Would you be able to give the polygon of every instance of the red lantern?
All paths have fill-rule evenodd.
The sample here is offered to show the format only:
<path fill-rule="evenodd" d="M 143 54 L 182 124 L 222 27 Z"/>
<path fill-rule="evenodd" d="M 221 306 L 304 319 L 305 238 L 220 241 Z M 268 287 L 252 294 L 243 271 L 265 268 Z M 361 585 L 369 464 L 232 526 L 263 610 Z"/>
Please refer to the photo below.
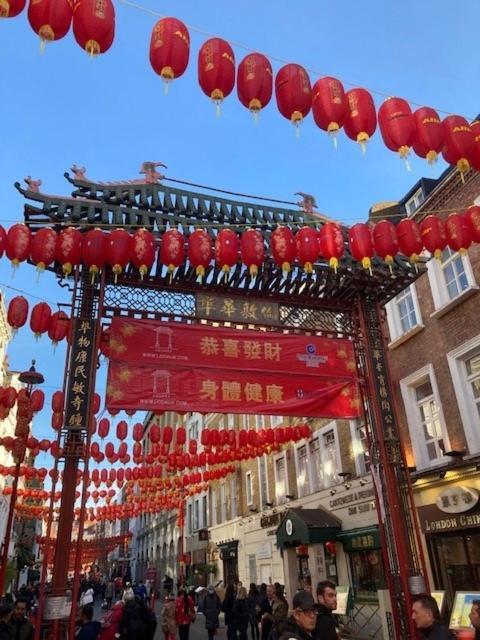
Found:
<path fill-rule="evenodd" d="M 73 18 L 73 31 L 75 39 L 82 49 L 92 56 L 106 52 L 111 46 L 113 42 L 115 33 L 115 10 L 111 0 L 80 0 L 75 6 Z"/>
<path fill-rule="evenodd" d="M 228 42 L 220 38 L 211 38 L 203 44 L 199 52 L 198 59 L 198 71 L 199 83 L 204 93 L 213 100 L 217 107 L 217 114 L 218 112 L 220 103 L 232 92 L 235 82 L 235 59 L 233 51 Z"/>
<path fill-rule="evenodd" d="M 472 237 L 475 242 L 480 243 L 480 207 L 476 206 L 471 206 L 465 211 L 464 215 L 467 225 L 470 229 Z"/>
<path fill-rule="evenodd" d="M 156 424 L 152 424 L 149 430 L 149 437 L 151 442 L 154 443 L 159 443 L 161 435 L 160 431 L 160 427 Z"/>
<path fill-rule="evenodd" d="M 340 226 L 332 222 L 327 222 L 320 229 L 318 238 L 321 256 L 329 260 L 329 265 L 336 273 L 339 262 L 344 253 L 344 241 L 342 232 Z"/>
<path fill-rule="evenodd" d="M 70 227 L 63 230 L 59 233 L 56 245 L 56 260 L 61 264 L 63 273 L 67 276 L 72 272 L 73 267 L 81 263 L 82 247 L 82 233 L 77 229 Z"/>
<path fill-rule="evenodd" d="M 32 28 L 39 36 L 43 42 L 47 41 L 49 42 L 63 38 L 68 32 L 71 25 L 73 13 L 72 4 L 67 0 L 30 0 L 28 11 L 28 19 Z"/>
<path fill-rule="evenodd" d="M 57 431 L 62 428 L 64 419 L 64 415 L 63 412 L 56 412 L 52 414 L 52 416 L 51 425 L 53 429 Z"/>
<path fill-rule="evenodd" d="M 426 158 L 428 163 L 432 164 L 437 161 L 438 155 L 442 150 L 444 141 L 444 136 L 442 123 L 437 113 L 434 109 L 427 107 L 423 107 L 416 110 L 413 115 L 416 129 L 416 134 L 413 146 L 414 151 L 419 157 Z"/>
<path fill-rule="evenodd" d="M 471 156 L 470 161 L 471 165 L 478 171 L 480 171 L 480 120 L 476 120 L 469 125 L 473 134 L 474 142 Z"/>
<path fill-rule="evenodd" d="M 294 261 L 296 257 L 296 248 L 295 237 L 290 228 L 283 226 L 278 226 L 272 233 L 270 237 L 270 246 L 273 258 L 278 267 L 288 273 L 291 269 L 291 265 Z"/>
<path fill-rule="evenodd" d="M 109 442 L 107 442 L 105 446 L 105 455 L 107 459 L 111 459 L 115 454 L 113 443 Z M 101 474 L 101 478 L 102 476 L 103 471 L 106 471 L 106 469 L 102 469 Z M 107 477 L 106 479 L 101 481 L 106 481 Z"/>
<path fill-rule="evenodd" d="M 133 428 L 133 439 L 135 442 L 139 442 L 142 440 L 144 428 L 142 423 L 136 423 Z"/>
<path fill-rule="evenodd" d="M 37 340 L 42 334 L 47 332 L 49 328 L 52 314 L 50 306 L 47 303 L 43 302 L 35 305 L 32 309 L 30 320 L 30 328 L 34 333 Z"/>
<path fill-rule="evenodd" d="M 38 271 L 42 272 L 45 268 L 53 263 L 55 259 L 56 251 L 57 234 L 53 229 L 46 227 L 35 233 L 31 241 L 30 254 L 30 259 L 33 264 L 36 265 Z"/>
<path fill-rule="evenodd" d="M 109 234 L 106 246 L 106 262 L 111 267 L 115 277 L 115 282 L 117 282 L 117 277 L 123 272 L 129 261 L 131 253 L 132 239 L 129 233 L 123 229 L 116 229 Z"/>
<path fill-rule="evenodd" d="M 457 167 L 462 176 L 470 167 L 470 160 L 474 154 L 475 143 L 474 142 L 474 135 L 466 119 L 461 116 L 451 115 L 444 119 L 442 124 L 444 136 L 444 145 L 442 154 L 446 162 Z"/>
<path fill-rule="evenodd" d="M 188 30 L 184 23 L 177 19 L 172 17 L 167 17 L 159 20 L 155 25 L 152 32 L 150 46 L 150 62 L 153 69 L 167 83 L 176 78 L 180 77 L 185 72 L 189 60 L 190 38 Z"/>
<path fill-rule="evenodd" d="M 162 237 L 160 249 L 160 262 L 166 266 L 171 278 L 172 273 L 184 262 L 185 254 L 184 237 L 182 233 L 175 229 L 171 229 L 164 233 Z"/>
<path fill-rule="evenodd" d="M 15 388 L 10 386 L 5 389 L 3 396 L 2 403 L 5 408 L 12 409 L 15 404 L 17 400 L 17 396 L 18 394 Z"/>
<path fill-rule="evenodd" d="M 110 424 L 109 420 L 105 418 L 104 418 L 99 421 L 98 426 L 98 436 L 102 439 L 106 438 L 107 437 L 109 432 Z"/>
<path fill-rule="evenodd" d="M 319 259 L 320 250 L 317 230 L 311 227 L 302 227 L 296 234 L 295 239 L 298 259 L 303 268 L 306 273 L 313 273 L 313 264 Z"/>
<path fill-rule="evenodd" d="M 196 275 L 203 278 L 212 259 L 213 255 L 212 242 L 210 236 L 205 230 L 197 229 L 188 237 L 188 257 L 189 261 L 196 271 Z"/>
<path fill-rule="evenodd" d="M 394 261 L 394 257 L 398 252 L 398 243 L 395 225 L 391 221 L 385 220 L 381 220 L 374 226 L 372 235 L 375 251 L 385 262 L 390 268 Z"/>
<path fill-rule="evenodd" d="M 138 229 L 133 235 L 131 239 L 131 264 L 138 269 L 142 280 L 154 263 L 155 257 L 155 240 L 153 234 L 146 229 Z"/>
<path fill-rule="evenodd" d="M 173 430 L 171 426 L 167 425 L 163 428 L 162 436 L 162 440 L 163 444 L 167 445 L 171 444 L 171 443 L 173 439 Z"/>
<path fill-rule="evenodd" d="M 182 446 L 185 444 L 186 440 L 186 431 L 184 427 L 177 427 L 175 435 L 176 437 L 176 445 L 178 446 Z"/>
<path fill-rule="evenodd" d="M 277 105 L 280 113 L 298 127 L 309 112 L 312 104 L 312 91 L 309 77 L 307 71 L 301 66 L 297 64 L 287 64 L 280 69 L 277 74 L 275 80 L 275 90 Z"/>
<path fill-rule="evenodd" d="M 472 241 L 472 232 L 464 216 L 457 213 L 452 213 L 447 218 L 445 222 L 445 229 L 449 248 L 453 251 L 461 254 L 465 254 Z"/>
<path fill-rule="evenodd" d="M 84 237 L 82 244 L 82 259 L 85 265 L 89 267 L 89 271 L 93 279 L 103 268 L 106 262 L 107 236 L 101 229 L 94 229 L 87 232 Z"/>
<path fill-rule="evenodd" d="M 7 320 L 9 325 L 16 331 L 23 326 L 24 326 L 27 320 L 29 307 L 27 300 L 22 296 L 15 296 L 10 302 L 8 307 L 7 316 Z"/>
<path fill-rule="evenodd" d="M 344 123 L 344 128 L 348 137 L 361 145 L 362 152 L 365 153 L 366 149 L 366 144 L 374 133 L 376 129 L 377 121 L 375 106 L 371 94 L 366 90 L 362 88 L 356 88 L 347 92 L 348 108 Z"/>
<path fill-rule="evenodd" d="M 260 231 L 252 229 L 247 229 L 241 236 L 240 243 L 241 255 L 243 263 L 249 268 L 249 273 L 252 278 L 256 277 L 258 273 L 258 267 L 264 262 L 265 256 L 265 247 L 262 233 Z"/>
<path fill-rule="evenodd" d="M 0 257 L 2 257 L 5 251 L 6 245 L 7 233 L 4 228 L 0 224 Z"/>
<path fill-rule="evenodd" d="M 66 313 L 62 311 L 59 311 L 52 314 L 48 331 L 48 336 L 55 346 L 66 337 L 69 330 L 70 323 L 69 318 Z"/>
<path fill-rule="evenodd" d="M 343 125 L 346 116 L 348 105 L 346 95 L 342 83 L 334 77 L 322 77 L 314 85 L 312 91 L 312 111 L 315 122 L 319 128 L 327 132 L 334 137 L 334 142 L 336 146 L 336 136 L 339 130 Z"/>
<path fill-rule="evenodd" d="M 59 412 L 63 411 L 64 407 L 64 392 L 62 391 L 56 391 L 52 396 L 51 403 L 52 411 L 55 412 Z"/>
<path fill-rule="evenodd" d="M 128 425 L 126 421 L 122 420 L 117 424 L 116 431 L 117 438 L 122 441 L 126 439 L 128 434 Z"/>
<path fill-rule="evenodd" d="M 273 88 L 273 78 L 272 67 L 268 59 L 262 53 L 251 53 L 240 62 L 237 73 L 237 91 L 240 102 L 252 112 L 256 116 L 271 100 Z"/>
<path fill-rule="evenodd" d="M 400 252 L 409 257 L 410 262 L 414 264 L 418 262 L 419 256 L 423 249 L 423 244 L 419 226 L 414 220 L 407 218 L 400 220 L 397 226 L 397 236 Z"/>
<path fill-rule="evenodd" d="M 231 229 L 226 228 L 219 231 L 215 241 L 215 257 L 217 266 L 221 269 L 223 273 L 227 274 L 236 263 L 238 258 L 239 241 L 236 233 Z"/>
<path fill-rule="evenodd" d="M 101 398 L 99 394 L 95 392 L 93 396 L 93 400 L 92 407 L 93 413 L 96 414 L 99 412 L 101 404 Z"/>
<path fill-rule="evenodd" d="M 44 405 L 45 397 L 44 393 L 41 389 L 37 389 L 32 392 L 30 399 L 32 411 L 35 413 L 42 410 Z"/>
<path fill-rule="evenodd" d="M 8 18 L 15 17 L 20 14 L 23 10 L 26 4 L 26 0 L 0 0 L 0 18 Z"/>
<path fill-rule="evenodd" d="M 388 149 L 399 153 L 399 156 L 403 159 L 407 158 L 410 152 L 410 148 L 414 143 L 416 135 L 415 121 L 410 107 L 406 100 L 396 97 L 390 97 L 381 106 L 378 113 L 378 120 L 382 137 L 384 142 Z"/>
<path fill-rule="evenodd" d="M 361 263 L 363 268 L 371 271 L 371 259 L 374 253 L 372 237 L 369 226 L 363 223 L 358 223 L 349 230 L 349 247 L 353 258 Z"/>
<path fill-rule="evenodd" d="M 430 215 L 421 221 L 420 226 L 419 225 L 423 245 L 436 259 L 441 259 L 443 251 L 447 245 L 447 239 L 444 222 L 438 217 L 434 215 Z"/>
<path fill-rule="evenodd" d="M 10 259 L 14 268 L 18 267 L 19 263 L 28 259 L 30 253 L 31 239 L 31 230 L 25 225 L 20 223 L 12 226 L 7 233 L 6 246 L 5 248 L 7 257 Z"/>

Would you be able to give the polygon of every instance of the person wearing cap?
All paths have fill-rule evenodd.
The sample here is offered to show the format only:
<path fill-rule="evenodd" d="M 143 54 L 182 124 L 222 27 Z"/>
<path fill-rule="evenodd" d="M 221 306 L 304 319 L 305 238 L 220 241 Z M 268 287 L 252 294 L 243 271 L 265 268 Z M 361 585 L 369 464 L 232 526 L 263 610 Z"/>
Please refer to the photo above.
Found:
<path fill-rule="evenodd" d="M 317 593 L 317 619 L 315 628 L 314 637 L 319 640 L 337 640 L 339 636 L 336 629 L 337 623 L 333 612 L 337 607 L 336 584 L 328 580 L 318 582 L 316 593 Z"/>
<path fill-rule="evenodd" d="M 283 629 L 281 634 L 279 640 L 312 640 L 317 618 L 317 610 L 312 594 L 306 591 L 300 591 L 293 596 L 292 609 L 292 615 L 287 618 L 283 625 Z"/>

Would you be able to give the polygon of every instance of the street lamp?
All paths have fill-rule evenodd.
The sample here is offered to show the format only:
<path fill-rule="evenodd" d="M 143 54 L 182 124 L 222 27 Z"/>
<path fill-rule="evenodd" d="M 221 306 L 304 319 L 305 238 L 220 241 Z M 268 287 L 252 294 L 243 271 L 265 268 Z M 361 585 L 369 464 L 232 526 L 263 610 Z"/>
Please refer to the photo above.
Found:
<path fill-rule="evenodd" d="M 7 523 L 3 545 L 2 557 L 0 567 L 0 594 L 4 595 L 4 586 L 8 562 L 8 557 L 15 505 L 17 497 L 17 490 L 21 464 L 25 458 L 26 441 L 29 435 L 29 427 L 32 417 L 32 413 L 30 405 L 30 398 L 34 386 L 44 383 L 44 376 L 35 370 L 35 360 L 32 360 L 32 364 L 29 370 L 22 372 L 19 376 L 19 381 L 25 384 L 25 405 L 24 410 L 20 416 L 19 403 L 21 402 L 17 401 L 17 418 L 16 435 L 21 441 L 21 446 L 16 453 L 15 473 L 12 485 Z M 22 423 L 28 420 L 26 429 Z"/>

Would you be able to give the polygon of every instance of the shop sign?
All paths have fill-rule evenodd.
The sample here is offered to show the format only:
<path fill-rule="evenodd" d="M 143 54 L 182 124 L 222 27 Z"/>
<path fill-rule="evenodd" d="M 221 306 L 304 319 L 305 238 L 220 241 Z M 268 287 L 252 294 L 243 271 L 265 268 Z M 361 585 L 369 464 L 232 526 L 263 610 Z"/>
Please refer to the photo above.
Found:
<path fill-rule="evenodd" d="M 222 545 L 219 545 L 220 549 L 220 556 L 222 560 L 237 559 L 238 555 L 238 541 L 233 542 Z"/>
<path fill-rule="evenodd" d="M 466 486 L 452 486 L 440 493 L 436 500 L 436 505 L 442 512 L 449 513 L 462 513 L 470 510 L 476 506 L 479 500 L 479 494 L 477 490 Z"/>
<path fill-rule="evenodd" d="M 268 325 L 279 325 L 279 304 L 262 300 L 248 298 L 240 298 L 198 293 L 196 296 L 196 305 L 197 315 L 211 320 Z"/>
<path fill-rule="evenodd" d="M 261 528 L 269 528 L 274 526 L 278 526 L 280 525 L 281 517 L 279 513 L 274 514 L 262 516 L 260 520 L 260 524 Z"/>
<path fill-rule="evenodd" d="M 90 319 L 79 318 L 73 321 L 72 344 L 70 359 L 70 377 L 65 410 L 65 428 L 69 430 L 83 430 L 87 429 L 89 421 L 90 402 L 93 392 L 92 376 L 90 374 L 94 366 L 96 354 L 96 335 L 97 321 Z"/>
<path fill-rule="evenodd" d="M 272 547 L 271 542 L 265 542 L 259 546 L 256 556 L 257 560 L 261 560 L 270 559 L 272 558 Z"/>
<path fill-rule="evenodd" d="M 375 547 L 374 535 L 368 534 L 366 535 L 359 536 L 351 538 L 351 546 L 353 550 L 371 549 Z"/>
<path fill-rule="evenodd" d="M 343 508 L 347 508 L 349 516 L 366 513 L 372 510 L 375 510 L 375 492 L 373 488 L 367 488 L 365 489 L 360 489 L 357 491 L 353 491 L 345 495 L 329 500 L 330 511 Z"/>
<path fill-rule="evenodd" d="M 51 596 L 46 598 L 45 602 L 44 615 L 45 620 L 57 620 L 67 618 L 70 616 L 72 601 L 64 596 Z"/>
<path fill-rule="evenodd" d="M 438 533 L 480 527 L 480 509 L 478 505 L 469 513 L 453 513 L 447 515 L 438 508 L 436 504 L 427 505 L 418 508 L 418 513 L 422 531 L 427 534 Z"/>

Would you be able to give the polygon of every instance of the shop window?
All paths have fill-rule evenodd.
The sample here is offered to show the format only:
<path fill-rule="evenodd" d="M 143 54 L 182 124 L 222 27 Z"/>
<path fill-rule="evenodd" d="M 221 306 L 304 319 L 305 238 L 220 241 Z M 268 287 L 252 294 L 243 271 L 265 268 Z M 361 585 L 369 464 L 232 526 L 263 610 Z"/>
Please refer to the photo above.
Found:
<path fill-rule="evenodd" d="M 480 420 L 480 334 L 447 354 L 453 384 L 470 454 L 480 452 L 480 433 L 478 427 Z"/>
<path fill-rule="evenodd" d="M 297 483 L 299 498 L 309 494 L 310 492 L 309 470 L 308 457 L 307 445 L 305 444 L 296 449 L 297 477 Z"/>
<path fill-rule="evenodd" d="M 248 470 L 245 475 L 246 491 L 246 500 L 247 506 L 249 506 L 253 504 L 253 488 L 252 473 Z"/>
<path fill-rule="evenodd" d="M 352 582 L 355 595 L 356 598 L 369 597 L 377 597 L 377 591 L 386 587 L 381 551 L 377 549 L 361 550 L 350 552 L 349 556 L 352 575 Z"/>
<path fill-rule="evenodd" d="M 406 334 L 413 333 L 415 328 L 419 328 L 423 327 L 415 286 L 411 285 L 393 299 L 386 307 L 389 332 L 391 342 L 394 342 Z"/>
<path fill-rule="evenodd" d="M 285 454 L 283 454 L 275 459 L 275 492 L 276 500 L 277 504 L 284 504 L 286 501 L 286 494 L 288 493 L 287 486 L 286 461 Z"/>
<path fill-rule="evenodd" d="M 427 269 L 434 302 L 435 309 L 440 312 L 444 307 L 450 308 L 452 302 L 456 300 L 462 300 L 463 296 L 477 289 L 474 276 L 468 255 L 461 255 L 448 248 L 443 251 L 441 260 L 431 260 L 428 262 Z"/>
<path fill-rule="evenodd" d="M 268 485 L 268 480 L 267 457 L 264 455 L 258 458 L 259 483 L 260 493 L 261 508 L 266 508 L 266 503 L 270 502 L 269 496 Z"/>

